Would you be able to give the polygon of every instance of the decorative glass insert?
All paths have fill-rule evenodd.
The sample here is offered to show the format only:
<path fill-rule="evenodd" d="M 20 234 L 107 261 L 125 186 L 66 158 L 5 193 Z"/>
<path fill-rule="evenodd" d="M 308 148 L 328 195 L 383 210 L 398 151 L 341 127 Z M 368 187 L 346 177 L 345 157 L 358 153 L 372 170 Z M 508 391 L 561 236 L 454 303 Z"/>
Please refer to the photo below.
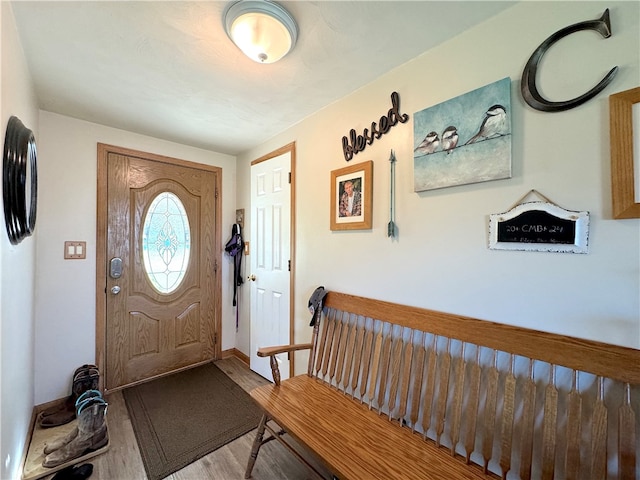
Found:
<path fill-rule="evenodd" d="M 147 212 L 143 222 L 142 253 L 146 274 L 153 287 L 161 293 L 168 294 L 176 290 L 184 278 L 188 266 L 190 255 L 190 228 L 187 214 L 181 201 L 176 195 L 170 192 L 163 192 L 154 198 Z"/>

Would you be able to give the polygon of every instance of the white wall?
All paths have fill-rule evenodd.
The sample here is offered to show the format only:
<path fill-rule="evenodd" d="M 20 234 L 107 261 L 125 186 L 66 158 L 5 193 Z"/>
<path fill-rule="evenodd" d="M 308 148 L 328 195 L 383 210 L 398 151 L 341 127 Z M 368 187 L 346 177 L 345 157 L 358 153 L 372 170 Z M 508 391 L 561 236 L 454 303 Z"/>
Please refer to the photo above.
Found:
<path fill-rule="evenodd" d="M 235 157 L 198 149 L 74 119 L 41 110 L 39 152 L 42 159 L 37 244 L 35 395 L 35 405 L 69 395 L 72 372 L 81 364 L 95 361 L 95 313 L 96 223 L 97 143 L 105 143 L 205 164 L 221 167 L 223 171 L 222 186 L 222 243 L 226 242 L 235 218 Z M 227 256 L 222 261 L 222 331 L 222 350 L 235 347 L 235 322 L 231 288 L 233 269 Z M 64 240 L 87 241 L 87 260 L 63 260 Z"/>
<path fill-rule="evenodd" d="M 297 144 L 296 203 L 297 249 L 295 311 L 296 341 L 309 341 L 307 298 L 318 284 L 333 290 L 627 346 L 640 348 L 640 220 L 611 220 L 608 95 L 640 85 L 640 6 L 639 2 L 524 2 L 409 62 L 238 158 L 238 208 L 246 208 L 250 225 L 249 162 L 294 140 Z M 340 139 L 353 127 L 360 133 L 389 110 L 391 91 L 399 92 L 402 112 L 412 116 L 418 111 L 509 76 L 512 81 L 513 177 L 509 179 L 418 193 L 413 192 L 413 121 L 397 125 L 346 164 Z M 530 189 L 535 189 L 566 209 L 590 211 L 589 253 L 585 255 L 488 250 L 488 215 L 506 211 Z M 612 66 L 621 67 L 613 83 L 593 100 L 573 110 L 557 113 L 541 113 L 524 104 L 520 94 L 520 75 L 530 55 L 548 36 L 568 25 L 598 17 L 610 7 L 613 36 L 606 41 L 594 32 L 578 32 L 550 48 L 542 63 L 538 78 L 541 92 L 553 101 L 576 97 L 594 86 Z M 329 228 L 330 171 L 367 160 L 374 160 L 373 229 L 368 231 L 331 232 Z M 389 150 L 396 151 L 396 221 L 399 232 L 398 239 L 387 238 L 386 227 L 389 217 Z M 238 335 L 237 347 L 248 354 L 249 336 L 246 326 Z M 306 368 L 302 355 L 296 363 L 297 373 Z M 248 312 L 248 290 L 241 311 Z M 240 323 L 247 326 L 249 319 L 245 313 Z"/>
<path fill-rule="evenodd" d="M 0 229 L 0 397 L 0 479 L 19 478 L 18 472 L 31 417 L 34 393 L 33 367 L 34 347 L 34 315 L 35 281 L 34 277 L 36 246 L 34 236 L 28 237 L 15 246 L 8 241 L 3 214 Z M 13 115 L 17 116 L 32 131 L 39 142 L 38 112 L 31 79 L 17 33 L 11 3 L 3 1 L 0 8 L 1 24 L 1 128 L 3 145 L 8 120 Z"/>

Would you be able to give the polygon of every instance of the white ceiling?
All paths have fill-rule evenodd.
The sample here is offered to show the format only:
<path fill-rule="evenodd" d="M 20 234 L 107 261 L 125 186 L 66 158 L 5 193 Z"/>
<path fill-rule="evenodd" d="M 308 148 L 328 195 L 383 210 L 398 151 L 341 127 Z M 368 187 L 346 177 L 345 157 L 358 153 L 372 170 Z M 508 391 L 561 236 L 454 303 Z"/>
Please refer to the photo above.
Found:
<path fill-rule="evenodd" d="M 67 116 L 210 150 L 234 155 L 260 144 L 324 107 L 367 84 L 384 73 L 511 6 L 513 2 L 455 1 L 279 1 L 296 19 L 300 32 L 296 48 L 281 61 L 270 65 L 262 65 L 249 60 L 233 45 L 224 32 L 222 14 L 229 2 L 151 1 L 80 2 L 34 1 L 13 1 L 13 8 L 20 37 L 35 86 L 40 108 Z"/>

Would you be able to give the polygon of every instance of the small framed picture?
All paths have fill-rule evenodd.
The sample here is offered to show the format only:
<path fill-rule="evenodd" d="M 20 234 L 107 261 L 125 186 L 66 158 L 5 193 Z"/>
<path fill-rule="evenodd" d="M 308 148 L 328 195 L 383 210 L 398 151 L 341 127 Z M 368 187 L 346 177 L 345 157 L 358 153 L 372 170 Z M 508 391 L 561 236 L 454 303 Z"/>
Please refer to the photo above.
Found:
<path fill-rule="evenodd" d="M 617 219 L 640 218 L 640 86 L 609 96 L 610 116 L 610 138 L 613 218 Z"/>
<path fill-rule="evenodd" d="M 244 229 L 244 218 L 245 210 L 243 209 L 237 209 L 236 212 L 236 221 L 235 223 L 239 224 L 242 229 Z"/>
<path fill-rule="evenodd" d="M 331 230 L 347 230 L 372 229 L 372 189 L 373 161 L 367 161 L 362 163 L 342 168 L 331 172 L 331 199 L 330 222 Z"/>

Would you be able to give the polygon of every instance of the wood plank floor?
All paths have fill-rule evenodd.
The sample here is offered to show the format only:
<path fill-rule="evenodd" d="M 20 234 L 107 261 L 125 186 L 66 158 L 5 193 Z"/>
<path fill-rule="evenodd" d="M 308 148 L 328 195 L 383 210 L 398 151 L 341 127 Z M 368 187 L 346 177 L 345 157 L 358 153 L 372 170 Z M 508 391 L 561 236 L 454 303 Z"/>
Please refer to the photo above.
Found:
<path fill-rule="evenodd" d="M 122 393 L 116 392 L 106 398 L 109 404 L 108 411 L 108 421 L 110 440 L 110 447 L 107 452 L 90 460 L 95 467 L 90 480 L 143 480 L 147 478 Z M 228 480 L 243 479 L 247 462 L 255 434 L 254 430 L 167 477 L 167 480 Z M 304 465 L 284 448 L 279 442 L 272 441 L 262 447 L 254 468 L 252 479 L 257 480 L 304 480 L 317 478 Z M 251 371 L 238 358 L 232 357 L 215 362 L 217 366 L 244 389 L 248 391 L 257 386 L 267 383 L 265 379 Z M 321 468 L 317 462 L 305 455 L 317 468 Z M 49 475 L 45 480 L 50 480 L 54 475 Z M 326 478 L 331 478 L 327 471 Z"/>

